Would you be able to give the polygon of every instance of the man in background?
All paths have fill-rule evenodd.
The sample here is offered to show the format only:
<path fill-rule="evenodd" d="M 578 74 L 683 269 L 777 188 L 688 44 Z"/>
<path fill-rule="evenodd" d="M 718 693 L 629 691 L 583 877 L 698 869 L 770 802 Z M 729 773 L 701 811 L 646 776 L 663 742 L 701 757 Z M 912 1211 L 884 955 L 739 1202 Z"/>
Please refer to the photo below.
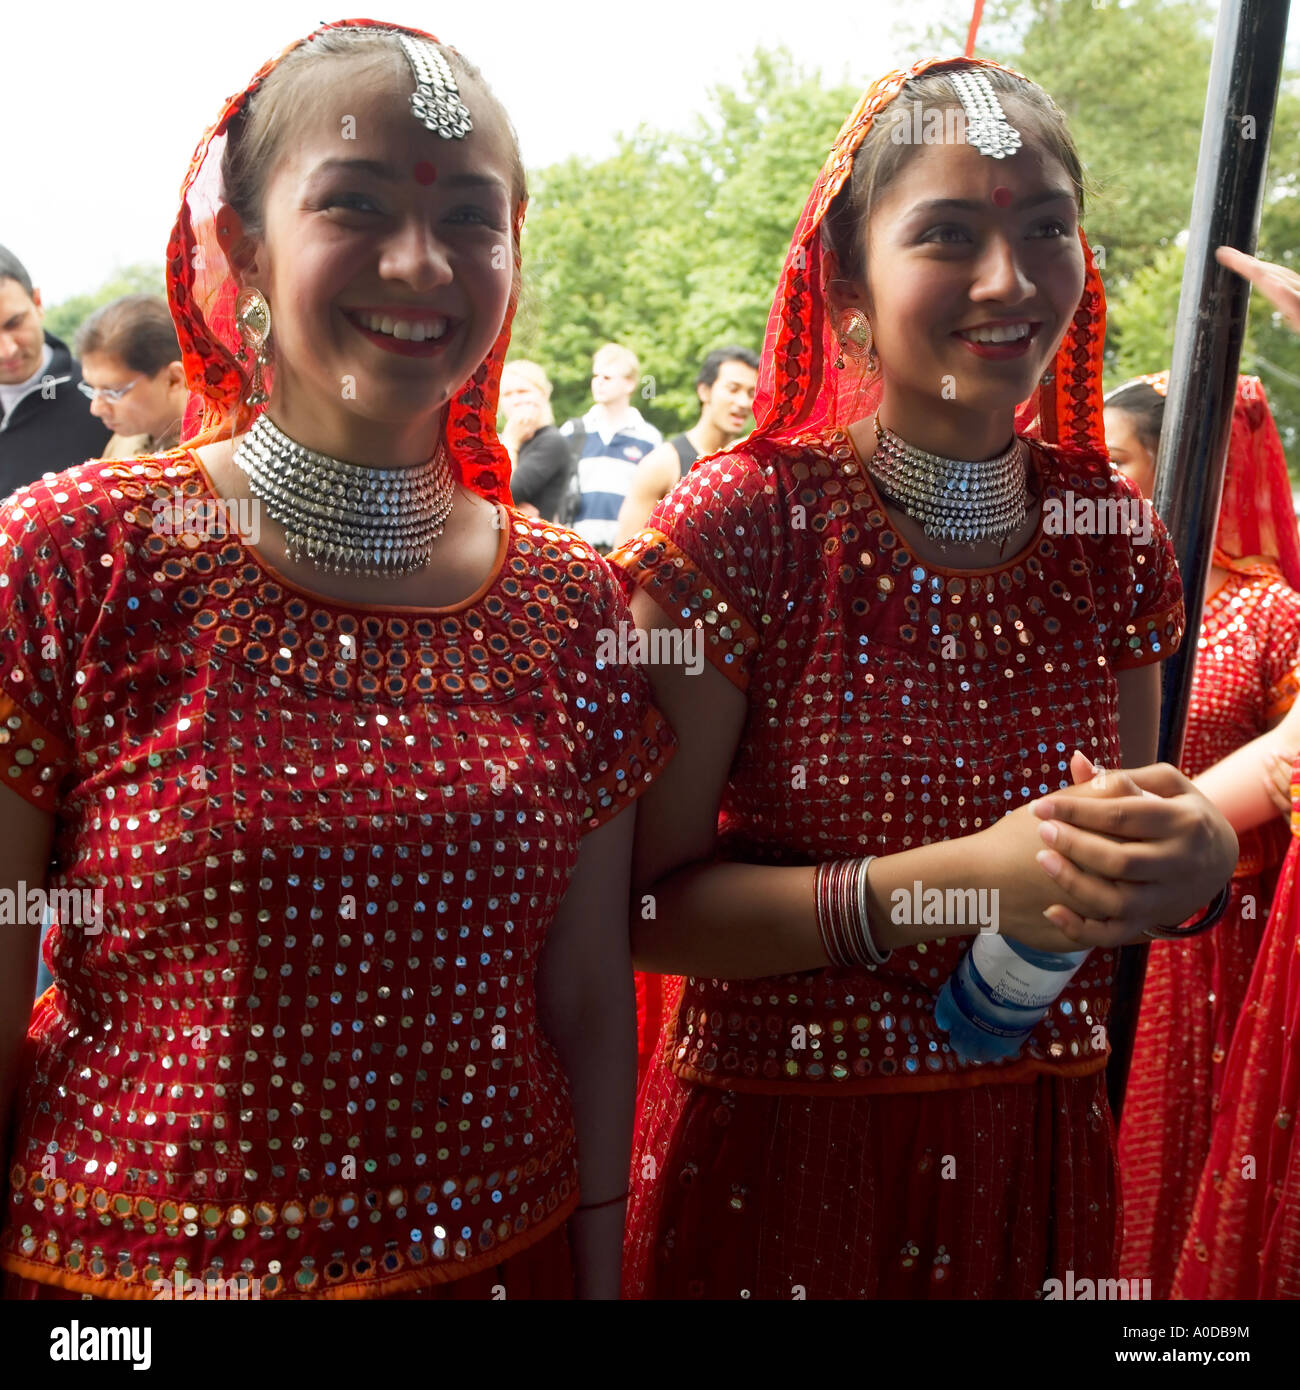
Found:
<path fill-rule="evenodd" d="M 657 503 L 668 495 L 699 457 L 717 453 L 747 433 L 753 427 L 753 408 L 760 360 L 755 352 L 738 345 L 712 350 L 702 362 L 695 385 L 701 409 L 695 426 L 658 447 L 643 459 L 633 476 L 619 514 L 616 543 L 621 543 L 643 529 Z"/>
<path fill-rule="evenodd" d="M 112 432 L 91 414 L 89 401 L 78 391 L 82 371 L 65 344 L 42 328 L 43 311 L 40 294 L 23 265 L 12 253 L 0 245 L 0 498 L 40 477 L 44 472 L 59 471 L 103 454 Z"/>
<path fill-rule="evenodd" d="M 595 404 L 582 418 L 566 421 L 560 432 L 565 435 L 578 462 L 578 479 L 581 496 L 573 529 L 603 554 L 616 544 L 619 512 L 639 463 L 662 441 L 662 434 L 631 405 L 631 396 L 639 379 L 640 365 L 633 351 L 616 344 L 606 344 L 593 357 L 592 393 Z"/>

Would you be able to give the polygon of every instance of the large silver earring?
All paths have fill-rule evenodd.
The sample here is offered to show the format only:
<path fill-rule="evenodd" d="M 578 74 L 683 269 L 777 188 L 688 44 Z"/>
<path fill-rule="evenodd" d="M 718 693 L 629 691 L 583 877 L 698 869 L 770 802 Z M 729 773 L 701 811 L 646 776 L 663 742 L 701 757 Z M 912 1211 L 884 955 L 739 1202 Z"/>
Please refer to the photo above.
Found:
<path fill-rule="evenodd" d="M 245 398 L 245 405 L 254 406 L 266 403 L 269 399 L 264 386 L 263 371 L 270 361 L 267 346 L 271 329 L 271 312 L 268 302 L 258 289 L 250 287 L 240 292 L 235 305 L 236 321 L 243 346 L 238 354 L 240 360 L 247 361 L 251 353 L 253 364 L 249 393 Z"/>
<path fill-rule="evenodd" d="M 838 334 L 842 349 L 840 358 L 836 365 L 842 368 L 844 364 L 844 353 L 856 360 L 865 362 L 867 366 L 874 370 L 875 364 L 875 355 L 873 347 L 873 335 L 869 319 L 863 310 L 857 307 L 846 310 L 841 316 Z"/>

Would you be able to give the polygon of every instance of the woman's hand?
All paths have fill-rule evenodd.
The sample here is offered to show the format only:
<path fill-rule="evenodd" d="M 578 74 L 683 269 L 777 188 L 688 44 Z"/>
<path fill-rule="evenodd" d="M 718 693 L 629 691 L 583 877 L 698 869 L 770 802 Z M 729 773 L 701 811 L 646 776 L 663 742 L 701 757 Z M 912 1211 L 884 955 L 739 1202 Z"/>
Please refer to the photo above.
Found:
<path fill-rule="evenodd" d="M 1044 863 L 1061 858 L 1042 838 L 1044 822 L 1031 803 L 1008 814 L 997 824 L 971 838 L 982 874 L 998 884 L 998 931 L 1035 949 L 1056 952 L 1078 951 L 1084 943 L 1064 933 L 1048 914 L 1064 910 L 1081 923 L 1110 913 L 1116 885 L 1107 876 L 1076 869 L 1063 896 L 1061 880 L 1045 871 Z M 1139 787 L 1123 772 L 1113 772 L 1105 776 L 1082 781 L 1043 800 L 1089 802 L 1115 801 L 1142 795 Z M 1090 778 L 1093 765 L 1080 753 L 1073 767 L 1076 778 Z M 1133 924 L 1131 935 L 1137 935 L 1150 921 Z"/>
<path fill-rule="evenodd" d="M 1284 818 L 1289 823 L 1292 812 L 1292 772 L 1293 760 L 1286 757 L 1279 751 L 1275 750 L 1268 755 L 1267 766 L 1267 774 L 1263 781 L 1270 800 Z"/>
<path fill-rule="evenodd" d="M 1273 305 L 1285 321 L 1294 331 L 1300 332 L 1300 274 L 1283 267 L 1263 261 L 1230 247 L 1219 247 L 1215 255 L 1219 263 L 1251 282 Z"/>
<path fill-rule="evenodd" d="M 524 442 L 528 441 L 539 429 L 539 413 L 536 403 L 526 400 L 507 408 L 505 424 L 500 436 L 502 442 L 513 457 Z"/>
<path fill-rule="evenodd" d="M 1079 785 L 1040 799 L 1029 808 L 1042 822 L 1040 830 L 1047 852 L 1039 857 L 1040 866 L 1070 898 L 1087 894 L 1091 907 L 1086 914 L 1066 902 L 1049 909 L 1049 919 L 1074 946 L 1118 946 L 1137 937 L 1149 926 L 1178 924 L 1204 908 L 1232 875 L 1239 852 L 1237 837 L 1226 820 L 1180 771 L 1165 763 L 1119 773 L 1105 773 L 1098 781 L 1124 784 L 1124 796 L 1078 796 Z M 1088 763 L 1072 768 L 1077 779 Z"/>

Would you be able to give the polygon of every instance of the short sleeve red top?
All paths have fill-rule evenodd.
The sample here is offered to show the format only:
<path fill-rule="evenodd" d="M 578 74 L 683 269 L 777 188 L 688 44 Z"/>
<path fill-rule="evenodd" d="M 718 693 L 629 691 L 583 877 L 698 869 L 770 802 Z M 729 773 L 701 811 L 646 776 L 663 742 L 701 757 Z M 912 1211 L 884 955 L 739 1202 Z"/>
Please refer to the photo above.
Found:
<path fill-rule="evenodd" d="M 625 602 L 610 568 L 573 534 L 506 509 L 496 568 L 477 594 L 447 610 L 349 608 L 288 585 L 234 536 L 154 533 L 157 507 L 216 499 L 192 454 L 87 464 L 20 490 L 0 508 L 0 782 L 57 816 L 53 885 L 102 894 L 102 931 L 62 924 L 46 946 L 56 984 L 40 1003 L 29 1035 L 0 1264 L 34 1279 L 115 1298 L 149 1297 L 154 1279 L 258 1277 L 263 1296 L 360 1297 L 452 1279 L 499 1262 L 557 1226 L 579 1198 L 568 1080 L 538 1024 L 534 977 L 542 945 L 573 871 L 581 835 L 611 818 L 655 777 L 673 743 L 638 670 L 597 660 L 598 635 L 626 619 Z"/>
<path fill-rule="evenodd" d="M 650 518 L 649 527 L 612 558 L 679 626 L 701 628 L 709 660 L 748 696 L 748 717 L 720 808 L 719 853 L 744 862 L 807 864 L 866 853 L 886 854 L 979 831 L 1019 805 L 1071 783 L 1068 762 L 1077 747 L 1105 766 L 1119 766 L 1116 672 L 1168 657 L 1181 639 L 1184 617 L 1177 568 L 1166 531 L 1104 457 L 1033 445 L 1031 453 L 1045 505 L 1038 533 L 1021 553 L 986 571 L 955 573 L 918 561 L 895 532 L 847 434 L 836 431 L 722 455 L 690 472 Z M 970 941 L 964 937 L 897 950 L 882 968 L 826 970 L 759 980 L 687 979 L 669 1052 L 677 1075 L 697 1082 L 751 1091 L 855 1092 L 912 1091 L 1098 1070 L 1104 1065 L 1113 953 L 1095 950 L 1015 1059 L 988 1066 L 963 1063 L 933 1021 L 934 999 Z"/>
<path fill-rule="evenodd" d="M 1261 561 L 1253 563 L 1239 562 L 1216 591 L 1207 597 L 1198 642 L 1198 657 L 1192 688 L 1182 766 L 1189 776 L 1198 775 L 1263 732 L 1289 709 L 1300 686 L 1300 597 L 1273 563 Z M 1285 823 L 1275 818 L 1238 836 L 1240 849 L 1236 877 L 1248 877 L 1280 862 L 1290 839 Z"/>

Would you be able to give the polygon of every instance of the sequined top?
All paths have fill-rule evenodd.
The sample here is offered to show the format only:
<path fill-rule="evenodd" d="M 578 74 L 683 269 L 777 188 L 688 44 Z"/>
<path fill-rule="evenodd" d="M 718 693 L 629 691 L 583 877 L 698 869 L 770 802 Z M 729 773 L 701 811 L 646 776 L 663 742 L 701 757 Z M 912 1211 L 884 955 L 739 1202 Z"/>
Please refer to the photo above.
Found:
<path fill-rule="evenodd" d="M 701 626 L 710 661 L 748 696 L 748 716 L 720 808 L 719 855 L 733 860 L 800 865 L 863 853 L 886 854 L 979 831 L 1033 798 L 1071 784 L 1068 761 L 1077 747 L 1105 766 L 1119 766 L 1116 671 L 1166 658 L 1181 640 L 1184 608 L 1172 547 L 1157 518 L 1144 545 L 1128 531 L 1142 525 L 1137 491 L 1100 456 L 1034 445 L 1032 455 L 1044 499 L 1044 521 L 1023 552 L 986 571 L 956 573 L 919 562 L 894 530 L 847 434 L 836 431 L 723 455 L 691 472 L 614 559 L 680 626 Z M 1103 1067 L 1113 954 L 1095 950 L 1015 1059 L 990 1065 L 964 1064 L 931 1017 L 936 995 L 972 938 L 965 936 L 896 950 L 883 968 L 824 970 L 752 981 L 688 978 L 678 1008 L 671 1063 L 680 1077 L 733 1089 L 865 1092 L 938 1089 L 1054 1073 L 1083 1074 Z M 1073 527 L 1085 499 L 1132 502 L 1128 527 L 1107 535 L 1047 534 L 1050 498 Z"/>
<path fill-rule="evenodd" d="M 1300 596 L 1272 563 L 1263 562 L 1230 571 L 1221 586 L 1205 600 L 1182 763 L 1186 775 L 1195 777 L 1265 731 L 1290 708 L 1300 687 Z M 1260 827 L 1238 834 L 1240 853 L 1235 877 L 1247 877 L 1279 862 L 1289 839 L 1284 822 L 1274 817 Z"/>
<path fill-rule="evenodd" d="M 149 1298 L 154 1279 L 257 1277 L 263 1296 L 362 1297 L 429 1285 L 495 1264 L 560 1224 L 579 1198 L 568 1079 L 539 1028 L 533 978 L 544 939 L 574 869 L 580 836 L 608 820 L 653 779 L 674 742 L 636 668 L 597 661 L 598 633 L 627 616 L 615 575 L 577 536 L 506 509 L 496 568 L 475 596 L 448 609 L 346 607 L 288 584 L 234 536 L 153 533 L 155 498 L 214 496 L 192 454 L 88 464 L 20 490 L 0 510 L 0 588 L 7 618 L 0 646 L 0 779 L 57 818 L 53 886 L 102 891 L 103 931 L 59 927 L 46 950 L 55 977 L 29 1033 L 0 1264 L 35 1280 L 111 1297 Z"/>

